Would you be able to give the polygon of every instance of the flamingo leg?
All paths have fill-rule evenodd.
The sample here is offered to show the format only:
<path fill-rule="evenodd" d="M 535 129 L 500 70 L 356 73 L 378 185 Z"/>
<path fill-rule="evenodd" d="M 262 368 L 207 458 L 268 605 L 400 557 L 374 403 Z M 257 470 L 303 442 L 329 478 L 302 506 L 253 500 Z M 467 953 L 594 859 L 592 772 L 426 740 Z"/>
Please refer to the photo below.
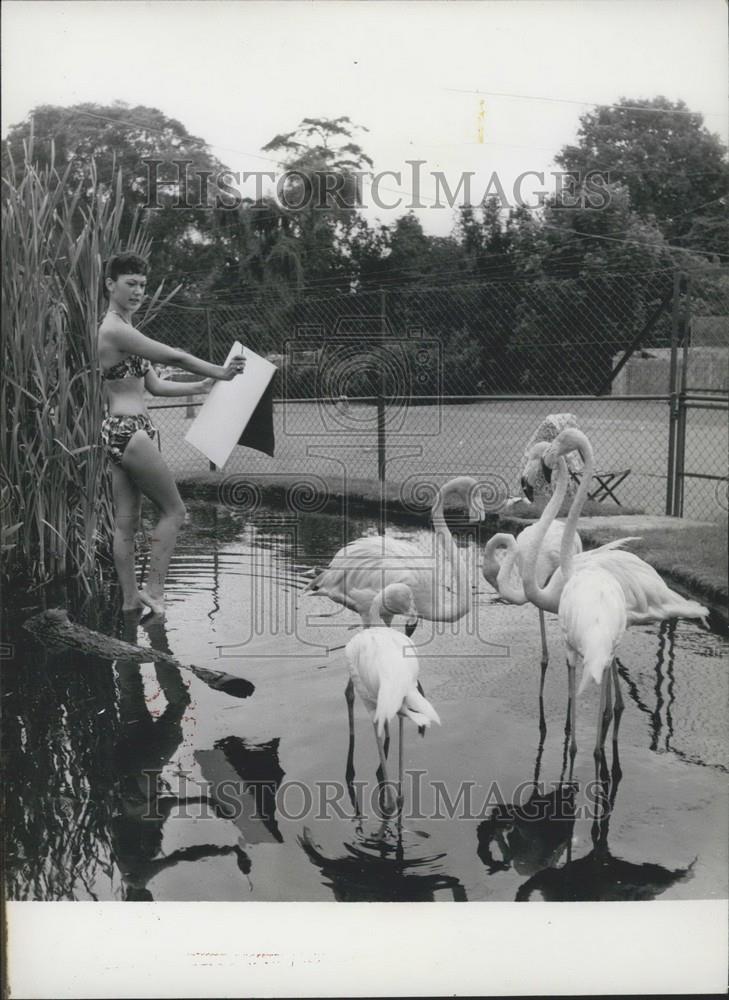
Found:
<path fill-rule="evenodd" d="M 611 666 L 614 690 L 613 734 L 613 746 L 617 747 L 619 725 L 624 709 L 624 701 L 620 686 L 616 659 L 614 657 Z"/>
<path fill-rule="evenodd" d="M 403 739 L 403 718 L 400 714 L 399 718 L 398 751 L 398 773 L 397 796 L 397 806 L 399 814 L 402 814 L 403 798 L 403 782 L 404 762 Z"/>
<path fill-rule="evenodd" d="M 568 750 L 569 732 L 565 733 L 562 751 L 562 760 L 559 781 L 560 784 L 564 783 L 567 766 L 567 754 Z"/>
<path fill-rule="evenodd" d="M 542 687 L 540 684 L 539 711 L 539 728 L 541 741 L 543 742 L 546 736 L 547 729 L 544 708 L 543 697 L 541 691 Z M 542 685 L 543 683 L 544 672 L 542 672 Z"/>
<path fill-rule="evenodd" d="M 560 776 L 560 783 L 564 782 L 567 766 L 568 747 L 571 729 L 571 700 L 568 693 L 568 702 L 564 730 L 564 739 L 562 751 L 562 762 Z M 569 693 L 569 661 L 568 663 L 568 691 Z M 546 737 L 546 724 L 545 722 L 544 736 Z M 540 738 L 542 735 L 542 730 L 540 725 Z"/>
<path fill-rule="evenodd" d="M 377 725 L 373 723 L 375 738 L 377 745 L 380 762 L 380 774 L 381 782 L 385 788 L 386 812 L 393 812 L 395 809 L 395 805 L 392 801 L 392 788 L 387 773 L 387 759 L 385 751 L 384 742 L 379 735 L 377 731 Z"/>
<path fill-rule="evenodd" d="M 576 733 L 577 720 L 576 703 L 576 664 L 568 662 L 568 679 L 569 691 L 570 713 L 570 779 L 571 781 L 573 770 L 575 757 L 577 752 Z"/>
<path fill-rule="evenodd" d="M 600 686 L 600 700 L 596 731 L 596 742 L 594 750 L 594 755 L 597 762 L 604 753 L 603 748 L 610 720 L 612 708 L 611 679 L 611 673 L 607 671 Z"/>
<path fill-rule="evenodd" d="M 611 810 L 614 805 L 616 794 L 622 775 L 622 770 L 620 765 L 618 744 L 614 734 L 613 749 L 613 754 L 611 776 L 611 783 L 610 800 Z"/>
<path fill-rule="evenodd" d="M 353 750 L 354 738 L 354 697 L 355 699 L 354 684 L 350 677 L 345 688 L 345 699 L 347 704 L 348 716 L 348 729 L 351 749 Z"/>
<path fill-rule="evenodd" d="M 544 612 L 540 607 L 538 610 L 539 616 L 540 630 L 542 649 L 541 665 L 542 669 L 542 688 L 540 688 L 540 693 L 543 688 L 544 677 L 549 660 L 549 655 L 546 634 L 546 629 Z"/>
<path fill-rule="evenodd" d="M 419 680 L 416 683 L 417 691 L 425 698 L 425 693 L 421 683 Z M 425 732 L 425 726 L 419 726 L 417 731 L 420 736 L 424 738 Z"/>
<path fill-rule="evenodd" d="M 604 742 L 605 734 L 605 692 L 607 689 L 607 685 L 604 678 L 600 688 L 600 706 L 597 711 L 597 735 L 595 739 L 595 751 L 594 756 L 596 761 L 598 760 L 602 751 L 602 746 Z"/>
<path fill-rule="evenodd" d="M 549 658 L 546 636 L 545 620 L 543 610 L 538 608 L 542 650 L 539 695 L 539 721 L 540 733 L 543 740 L 546 735 L 546 722 L 543 701 L 543 693 L 546 674 Z"/>
<path fill-rule="evenodd" d="M 347 758 L 345 774 L 345 778 L 351 803 L 355 811 L 357 818 L 361 818 L 361 811 L 360 804 L 353 788 L 353 782 L 355 774 L 353 757 L 354 753 L 354 687 L 352 679 L 350 678 L 345 689 L 345 699 L 347 703 L 349 733 Z"/>
<path fill-rule="evenodd" d="M 593 849 L 597 849 L 604 840 L 604 826 L 609 808 L 606 783 L 607 769 L 604 751 L 601 746 L 595 753 L 595 788 L 596 792 L 595 809 L 591 831 L 591 837 L 593 845 Z M 602 718 L 602 712 L 598 720 L 598 729 Z M 603 690 L 601 690 L 601 708 L 603 699 Z"/>
<path fill-rule="evenodd" d="M 540 740 L 539 740 L 534 772 L 533 781 L 535 790 L 538 791 L 539 787 L 539 778 L 541 767 L 541 763 L 544 750 L 546 731 L 546 725 L 543 731 L 540 728 Z"/>

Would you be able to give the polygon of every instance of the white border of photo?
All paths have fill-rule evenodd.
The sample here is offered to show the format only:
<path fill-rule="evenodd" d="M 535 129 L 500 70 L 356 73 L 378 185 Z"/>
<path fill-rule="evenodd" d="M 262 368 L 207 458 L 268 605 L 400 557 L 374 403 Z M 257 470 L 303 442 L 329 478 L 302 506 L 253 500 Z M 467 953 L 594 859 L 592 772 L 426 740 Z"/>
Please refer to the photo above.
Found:
<path fill-rule="evenodd" d="M 725 993 L 727 985 L 727 935 L 729 931 L 727 900 L 523 905 L 519 903 L 418 904 L 246 903 L 8 903 L 7 911 L 9 993 L 16 1000 L 125 997 L 146 998 L 312 996 L 525 995 Z"/>

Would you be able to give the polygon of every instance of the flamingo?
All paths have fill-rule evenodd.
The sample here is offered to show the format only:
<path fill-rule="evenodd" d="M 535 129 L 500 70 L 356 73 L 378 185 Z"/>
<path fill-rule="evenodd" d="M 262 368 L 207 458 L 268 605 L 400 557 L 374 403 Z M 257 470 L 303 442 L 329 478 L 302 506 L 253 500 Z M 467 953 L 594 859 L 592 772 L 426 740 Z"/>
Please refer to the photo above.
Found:
<path fill-rule="evenodd" d="M 473 522 L 484 518 L 485 511 L 476 480 L 466 475 L 448 481 L 438 491 L 431 510 L 434 529 L 433 544 L 430 550 L 412 540 L 399 540 L 386 535 L 360 538 L 345 546 L 336 553 L 328 567 L 317 574 L 304 589 L 303 594 L 324 596 L 359 613 L 365 626 L 380 623 L 372 620 L 371 611 L 374 597 L 390 584 L 403 583 L 410 587 L 418 617 L 429 620 L 448 622 L 458 620 L 470 610 L 472 603 L 472 589 L 466 560 L 462 557 L 444 517 L 444 503 L 447 496 L 454 493 L 463 497 L 469 509 L 469 520 Z M 412 635 L 416 623 L 408 623 L 405 634 Z"/>
<path fill-rule="evenodd" d="M 559 570 L 561 548 L 566 524 L 554 519 L 563 502 L 568 487 L 568 471 L 564 457 L 556 459 L 558 471 L 552 498 L 542 514 L 540 521 L 525 528 L 516 539 L 511 535 L 504 533 L 495 534 L 485 547 L 482 574 L 489 583 L 497 589 L 501 596 L 512 603 L 523 604 L 529 600 L 525 592 L 523 576 L 527 556 L 542 530 L 543 522 L 548 521 L 537 556 L 536 571 L 537 581 L 541 587 Z M 527 498 L 531 500 L 533 478 L 541 468 L 543 455 L 550 446 L 549 442 L 538 442 L 531 448 L 522 479 L 522 489 Z M 542 709 L 544 684 L 548 657 L 543 606 L 538 605 L 542 650 L 540 689 L 540 725 L 545 726 Z M 612 541 L 589 553 L 589 557 L 617 548 L 632 538 Z M 582 552 L 582 541 L 575 530 L 572 545 L 574 554 L 580 556 Z M 558 606 L 546 609 L 557 612 Z"/>
<path fill-rule="evenodd" d="M 574 543 L 577 522 L 586 498 L 594 469 L 594 452 L 586 435 L 575 428 L 566 428 L 543 450 L 542 459 L 546 476 L 556 467 L 559 484 L 536 526 L 531 547 L 524 558 L 522 573 L 525 594 L 530 601 L 546 611 L 558 612 L 561 593 L 572 572 L 581 573 L 584 569 L 598 566 L 609 571 L 621 586 L 625 599 L 628 626 L 661 621 L 676 617 L 700 619 L 706 624 L 708 609 L 670 589 L 654 568 L 635 554 L 621 549 L 624 544 L 638 539 L 626 537 L 586 552 L 575 554 Z M 572 503 L 562 537 L 560 565 L 544 587 L 538 584 L 536 571 L 540 549 L 549 528 L 556 516 L 566 491 L 568 474 L 563 456 L 573 450 L 580 450 L 584 464 L 582 478 Z"/>
<path fill-rule="evenodd" d="M 484 578 L 505 600 L 518 605 L 527 603 L 521 575 L 524 558 L 533 541 L 537 524 L 528 525 L 517 537 L 507 533 L 496 533 L 485 546 L 481 571 Z M 539 551 L 536 569 L 537 582 L 543 586 L 559 566 L 559 560 L 562 540 L 565 524 L 555 520 L 549 527 Z M 544 680 L 549 658 L 546 635 L 544 611 L 538 607 L 542 650 L 540 698 L 543 693 Z M 576 554 L 582 552 L 582 544 L 579 535 L 575 534 L 573 545 Z"/>
<path fill-rule="evenodd" d="M 594 455 L 588 438 L 574 427 L 560 433 L 545 449 L 542 457 L 546 478 L 550 477 L 552 468 L 557 468 L 559 485 L 539 521 L 523 567 L 524 591 L 531 601 L 546 610 L 557 610 L 567 649 L 570 699 L 571 758 L 573 763 L 576 752 L 576 719 L 575 668 L 580 659 L 583 663 L 583 675 L 578 694 L 583 692 L 591 678 L 602 687 L 595 754 L 599 754 L 613 710 L 609 707 L 611 678 L 615 685 L 614 731 L 613 742 L 617 742 L 617 729 L 623 706 L 614 656 L 616 646 L 628 626 L 680 616 L 705 619 L 709 611 L 694 601 L 685 599 L 668 587 L 654 568 L 634 554 L 609 545 L 575 556 L 572 545 L 578 517 L 584 504 L 594 468 Z M 564 455 L 576 449 L 580 451 L 584 464 L 582 479 L 570 509 L 561 544 L 560 566 L 544 588 L 535 579 L 540 546 L 564 496 L 568 476 Z M 609 669 L 603 687 L 603 675 Z M 619 539 L 618 544 L 631 540 Z"/>
<path fill-rule="evenodd" d="M 594 755 L 600 757 L 612 713 L 611 677 L 615 687 L 613 742 L 617 743 L 618 724 L 624 707 L 619 685 L 615 657 L 616 649 L 627 628 L 627 614 L 626 599 L 621 585 L 610 571 L 597 564 L 573 573 L 564 585 L 559 602 L 559 621 L 565 641 L 569 683 L 569 703 L 571 736 L 570 755 L 572 763 L 576 754 L 576 702 L 592 679 L 600 688 L 600 701 Z M 583 668 L 579 689 L 575 692 L 576 668 L 581 661 Z"/>
<path fill-rule="evenodd" d="M 345 653 L 353 686 L 371 715 L 383 778 L 390 791 L 387 775 L 384 739 L 387 725 L 397 715 L 399 719 L 399 746 L 397 808 L 402 807 L 403 750 L 403 718 L 407 717 L 419 727 L 429 727 L 432 721 L 440 725 L 440 719 L 435 709 L 418 689 L 419 665 L 412 640 L 397 630 L 382 625 L 367 627 L 352 638 L 345 647 Z M 406 608 L 412 604 L 413 596 L 409 586 L 399 583 L 390 585 L 374 597 L 370 611 L 370 619 L 376 620 L 385 608 Z"/>

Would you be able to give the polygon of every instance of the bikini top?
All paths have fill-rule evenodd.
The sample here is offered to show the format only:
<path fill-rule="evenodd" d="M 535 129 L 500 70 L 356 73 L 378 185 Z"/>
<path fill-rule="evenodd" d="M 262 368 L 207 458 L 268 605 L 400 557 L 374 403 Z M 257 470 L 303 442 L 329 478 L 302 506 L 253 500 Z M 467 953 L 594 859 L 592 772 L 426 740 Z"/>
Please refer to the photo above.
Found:
<path fill-rule="evenodd" d="M 102 379 L 108 381 L 115 380 L 119 380 L 129 376 L 140 378 L 151 368 L 151 364 L 149 360 L 137 355 L 130 355 L 114 365 L 106 371 L 101 371 Z"/>

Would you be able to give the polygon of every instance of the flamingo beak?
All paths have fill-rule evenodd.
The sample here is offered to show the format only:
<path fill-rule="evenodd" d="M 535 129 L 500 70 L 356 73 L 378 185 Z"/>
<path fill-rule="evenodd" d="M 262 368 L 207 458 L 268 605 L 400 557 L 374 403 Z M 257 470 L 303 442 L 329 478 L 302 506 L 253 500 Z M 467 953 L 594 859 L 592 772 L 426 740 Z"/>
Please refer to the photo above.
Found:
<path fill-rule="evenodd" d="M 528 480 L 524 475 L 521 479 L 521 485 L 522 491 L 527 500 L 531 503 L 534 499 L 534 492 L 532 484 Z"/>
<path fill-rule="evenodd" d="M 473 523 L 484 519 L 486 515 L 486 511 L 480 491 L 474 489 L 469 501 L 469 523 Z"/>
<path fill-rule="evenodd" d="M 406 635 L 410 637 L 414 632 L 419 620 L 418 613 L 414 603 L 412 601 L 406 615 L 405 629 L 404 630 Z"/>
<path fill-rule="evenodd" d="M 542 460 L 541 466 L 542 468 L 542 473 L 546 482 L 551 484 L 552 473 L 553 471 L 551 467 L 549 466 Z"/>

